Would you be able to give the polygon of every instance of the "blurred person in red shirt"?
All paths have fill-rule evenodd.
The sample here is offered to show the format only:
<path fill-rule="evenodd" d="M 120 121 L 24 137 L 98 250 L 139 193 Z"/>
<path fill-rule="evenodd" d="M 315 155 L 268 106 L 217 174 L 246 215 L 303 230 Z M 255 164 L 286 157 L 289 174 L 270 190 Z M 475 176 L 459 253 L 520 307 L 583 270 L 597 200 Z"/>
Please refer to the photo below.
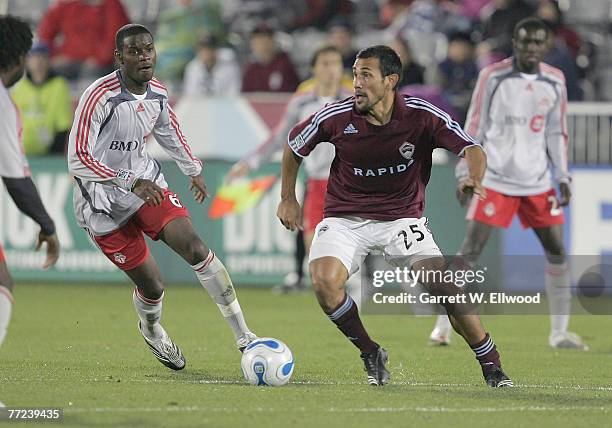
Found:
<path fill-rule="evenodd" d="M 250 38 L 250 45 L 252 56 L 251 60 L 246 64 L 243 76 L 242 87 L 242 92 L 293 92 L 298 87 L 299 81 L 295 68 L 289 57 L 286 53 L 279 49 L 274 38 L 274 31 L 271 27 L 264 23 L 259 23 L 252 32 Z"/>
<path fill-rule="evenodd" d="M 95 77 L 106 74 L 113 69 L 114 36 L 117 30 L 130 21 L 123 6 L 119 0 L 61 0 L 54 3 L 47 11 L 39 24 L 38 33 L 40 40 L 51 47 L 52 61 L 53 68 L 60 74 L 72 79 Z"/>

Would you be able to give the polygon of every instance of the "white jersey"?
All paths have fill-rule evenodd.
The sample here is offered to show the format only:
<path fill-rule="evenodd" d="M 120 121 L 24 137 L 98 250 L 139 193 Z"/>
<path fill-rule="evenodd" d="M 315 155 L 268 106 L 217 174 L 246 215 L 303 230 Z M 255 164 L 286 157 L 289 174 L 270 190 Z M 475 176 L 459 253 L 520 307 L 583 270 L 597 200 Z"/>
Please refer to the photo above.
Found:
<path fill-rule="evenodd" d="M 259 168 L 262 162 L 267 159 L 275 152 L 283 149 L 286 143 L 288 134 L 294 126 L 310 116 L 328 104 L 341 100 L 352 94 L 342 87 L 336 97 L 318 97 L 314 91 L 310 91 L 294 95 L 289 102 L 281 122 L 275 130 L 273 136 L 245 159 L 252 170 Z M 331 143 L 325 142 L 320 144 L 303 160 L 306 173 L 309 179 L 324 180 L 328 179 L 331 165 L 335 155 L 335 148 Z"/>
<path fill-rule="evenodd" d="M 184 136 L 180 130 L 176 116 L 170 107 L 166 88 L 155 78 L 150 81 L 146 93 L 142 96 L 131 94 L 123 82 L 120 71 L 115 71 L 90 85 L 80 99 L 69 138 L 68 163 L 70 172 L 75 178 L 75 189 L 73 199 L 75 214 L 79 225 L 87 228 L 95 235 L 107 234 L 121 227 L 145 202 L 129 190 L 134 177 L 152 180 L 160 187 L 167 188 L 160 164 L 147 154 L 145 138 L 150 134 L 175 161 L 185 175 L 194 176 L 201 172 L 201 162 L 193 156 Z"/>
<path fill-rule="evenodd" d="M 22 136 L 23 126 L 20 114 L 18 109 L 10 97 L 9 92 L 0 81 L 0 176 L 10 178 L 23 178 L 29 176 L 30 172 L 22 142 Z"/>
<path fill-rule="evenodd" d="M 487 168 L 483 182 L 484 186 L 506 195 L 525 196 L 546 192 L 553 187 L 550 167 L 554 167 L 554 176 L 557 182 L 569 182 L 571 178 L 568 169 L 567 149 L 568 139 L 566 114 L 567 108 L 566 86 L 563 72 L 542 62 L 539 73 L 531 75 L 522 74 L 517 70 L 512 57 L 484 68 L 480 73 L 468 113 L 465 130 L 482 144 L 487 154 Z M 463 160 L 457 166 L 457 175 L 460 179 L 468 174 Z"/>

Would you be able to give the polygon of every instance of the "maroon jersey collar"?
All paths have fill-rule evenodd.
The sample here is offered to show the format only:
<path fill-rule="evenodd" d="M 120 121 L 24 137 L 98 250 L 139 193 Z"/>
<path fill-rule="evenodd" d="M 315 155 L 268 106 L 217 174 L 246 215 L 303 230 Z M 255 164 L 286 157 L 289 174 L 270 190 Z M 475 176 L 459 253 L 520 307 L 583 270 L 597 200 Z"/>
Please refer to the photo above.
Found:
<path fill-rule="evenodd" d="M 353 108 L 352 114 L 362 118 L 370 125 L 376 127 L 384 127 L 393 126 L 401 122 L 405 118 L 405 114 L 407 111 L 406 103 L 404 95 L 396 91 L 395 96 L 393 109 L 390 121 L 384 125 L 375 125 L 368 122 L 365 118 L 365 114 L 360 113 L 356 108 L 354 103 Z"/>

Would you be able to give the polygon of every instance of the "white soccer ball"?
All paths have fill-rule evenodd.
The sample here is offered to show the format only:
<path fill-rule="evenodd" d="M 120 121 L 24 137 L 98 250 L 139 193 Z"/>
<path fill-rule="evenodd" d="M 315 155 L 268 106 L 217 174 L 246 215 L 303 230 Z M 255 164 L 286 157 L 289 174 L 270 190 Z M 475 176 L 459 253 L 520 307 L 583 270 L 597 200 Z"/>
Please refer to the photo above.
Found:
<path fill-rule="evenodd" d="M 287 384 L 292 375 L 294 368 L 294 363 L 292 353 L 288 346 L 280 340 L 272 338 L 258 338 L 247 346 L 244 351 L 241 362 L 242 371 L 247 382 L 253 385 L 274 386 L 281 386 Z"/>

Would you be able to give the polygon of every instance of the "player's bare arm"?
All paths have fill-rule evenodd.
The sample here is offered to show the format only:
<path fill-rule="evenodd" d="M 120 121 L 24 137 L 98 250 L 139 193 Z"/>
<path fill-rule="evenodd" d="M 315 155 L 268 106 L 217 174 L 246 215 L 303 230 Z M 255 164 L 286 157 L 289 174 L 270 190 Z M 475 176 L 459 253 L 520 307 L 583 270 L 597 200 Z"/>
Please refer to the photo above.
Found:
<path fill-rule="evenodd" d="M 296 197 L 295 189 L 298 171 L 302 160 L 295 154 L 289 146 L 285 146 L 283 153 L 281 179 L 281 199 L 277 211 L 277 216 L 283 225 L 288 229 L 292 231 L 302 228 L 302 211 Z"/>
<path fill-rule="evenodd" d="M 479 146 L 471 146 L 465 149 L 464 157 L 466 161 L 468 169 L 468 177 L 460 181 L 457 191 L 457 195 L 461 205 L 465 205 L 469 196 L 473 194 L 477 195 L 483 200 L 486 196 L 486 191 L 481 183 L 486 169 L 486 155 L 483 149 Z"/>
<path fill-rule="evenodd" d="M 198 203 L 202 203 L 206 197 L 209 197 L 210 195 L 207 190 L 203 177 L 200 173 L 199 175 L 190 177 L 191 184 L 190 185 L 190 190 L 194 191 L 194 195 L 195 199 Z"/>

